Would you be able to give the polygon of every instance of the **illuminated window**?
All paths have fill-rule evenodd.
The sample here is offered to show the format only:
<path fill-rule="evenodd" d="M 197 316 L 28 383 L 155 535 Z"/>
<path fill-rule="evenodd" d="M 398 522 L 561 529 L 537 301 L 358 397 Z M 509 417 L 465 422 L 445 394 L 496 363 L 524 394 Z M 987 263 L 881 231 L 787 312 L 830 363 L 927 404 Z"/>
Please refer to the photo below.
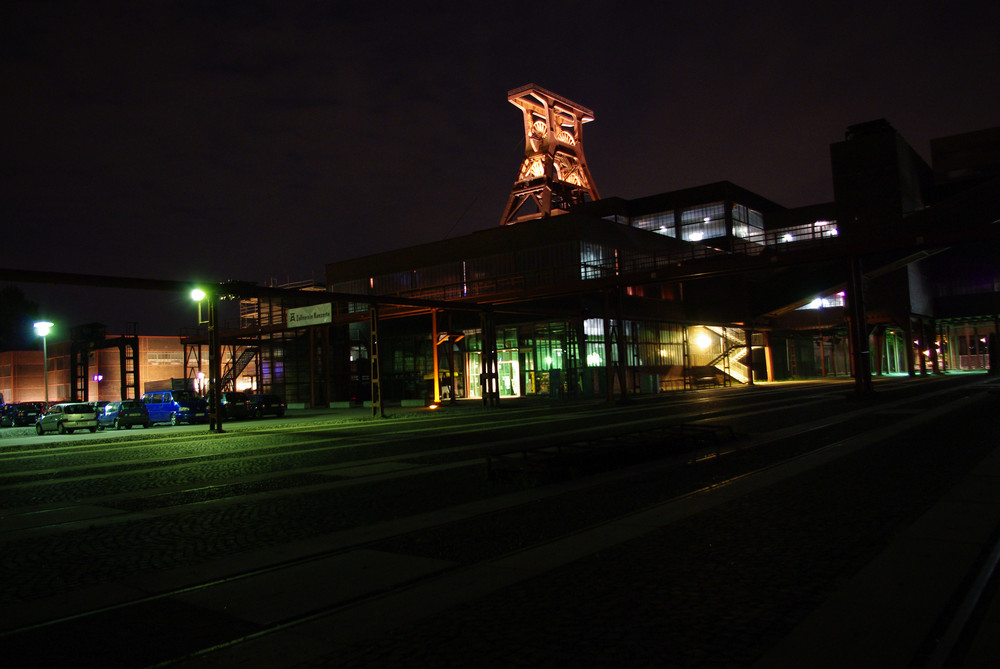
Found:
<path fill-rule="evenodd" d="M 826 297 L 817 297 L 809 303 L 799 308 L 801 310 L 809 310 L 836 307 L 844 307 L 846 304 L 846 292 L 842 291 L 834 295 Z"/>
<path fill-rule="evenodd" d="M 763 243 L 763 218 L 762 214 L 744 205 L 734 203 L 732 212 L 733 224 L 733 235 L 740 238 L 753 240 L 759 243 Z"/>
<path fill-rule="evenodd" d="M 606 275 L 609 271 L 613 271 L 614 252 L 607 249 L 599 244 L 588 242 L 581 242 L 580 247 L 580 273 L 581 279 L 586 279 L 599 278 Z"/>
<path fill-rule="evenodd" d="M 710 204 L 686 209 L 681 211 L 681 239 L 687 241 L 695 241 L 726 236 L 725 206 L 722 201 Z"/>
<path fill-rule="evenodd" d="M 147 353 L 147 364 L 151 365 L 184 365 L 183 352 L 153 352 L 151 351 Z"/>
<path fill-rule="evenodd" d="M 671 237 L 676 237 L 674 226 L 674 211 L 667 211 L 639 216 L 633 218 L 633 226 L 637 228 L 651 231 Z"/>

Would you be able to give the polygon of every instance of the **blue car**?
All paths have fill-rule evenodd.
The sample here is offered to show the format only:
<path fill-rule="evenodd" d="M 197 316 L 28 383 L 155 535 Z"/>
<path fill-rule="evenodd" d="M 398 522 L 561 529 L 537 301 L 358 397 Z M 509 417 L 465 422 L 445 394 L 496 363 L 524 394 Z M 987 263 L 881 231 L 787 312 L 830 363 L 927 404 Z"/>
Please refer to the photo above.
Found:
<path fill-rule="evenodd" d="M 146 405 L 142 401 L 131 399 L 118 402 L 111 402 L 106 405 L 102 412 L 98 414 L 98 428 L 130 429 L 134 425 L 140 425 L 147 428 L 152 425 Z"/>
<path fill-rule="evenodd" d="M 150 423 L 168 423 L 175 425 L 182 423 L 193 424 L 207 422 L 209 417 L 208 406 L 205 400 L 189 390 L 177 390 L 173 391 L 164 391 L 148 392 L 143 395 L 142 401 L 148 412 Z"/>

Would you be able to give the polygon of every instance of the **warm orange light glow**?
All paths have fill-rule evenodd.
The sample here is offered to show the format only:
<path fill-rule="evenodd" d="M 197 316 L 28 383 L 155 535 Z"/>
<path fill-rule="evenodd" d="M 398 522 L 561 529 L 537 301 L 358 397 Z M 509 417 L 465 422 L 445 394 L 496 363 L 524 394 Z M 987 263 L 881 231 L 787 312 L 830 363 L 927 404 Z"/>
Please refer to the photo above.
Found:
<path fill-rule="evenodd" d="M 587 167 L 582 148 L 582 125 L 594 119 L 594 112 L 534 84 L 529 84 L 508 92 L 508 101 L 522 110 L 524 122 L 525 152 L 519 173 L 501 221 L 501 225 L 564 213 L 572 207 L 588 200 L 598 200 L 599 196 Z"/>

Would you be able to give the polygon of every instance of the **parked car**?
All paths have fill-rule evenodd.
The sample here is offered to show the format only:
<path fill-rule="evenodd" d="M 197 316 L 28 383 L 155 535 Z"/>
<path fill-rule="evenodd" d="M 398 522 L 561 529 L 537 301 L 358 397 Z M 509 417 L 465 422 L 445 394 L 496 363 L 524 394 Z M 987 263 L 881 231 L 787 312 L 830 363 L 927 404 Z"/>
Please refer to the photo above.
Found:
<path fill-rule="evenodd" d="M 110 402 L 104 408 L 103 412 L 98 414 L 97 420 L 99 429 L 114 427 L 114 429 L 129 429 L 134 425 L 140 425 L 147 428 L 152 426 L 148 411 L 145 404 L 141 400 L 130 399 L 117 402 Z"/>
<path fill-rule="evenodd" d="M 149 419 L 152 423 L 159 423 L 168 422 L 173 425 L 180 423 L 199 423 L 208 421 L 208 407 L 206 401 L 190 390 L 176 390 L 174 391 L 165 391 L 147 392 L 142 397 L 142 401 L 148 411 Z"/>
<path fill-rule="evenodd" d="M 5 405 L 3 412 L 0 415 L 0 425 L 7 427 L 16 427 L 29 426 L 35 424 L 39 416 L 45 412 L 46 406 L 44 402 L 21 402 Z"/>
<path fill-rule="evenodd" d="M 10 404 L 6 404 L 1 406 L 0 407 L 0 427 L 12 427 L 12 418 L 14 410 L 14 405 Z"/>
<path fill-rule="evenodd" d="M 223 418 L 228 419 L 241 419 L 248 418 L 250 415 L 248 398 L 246 394 L 242 392 L 224 392 L 220 394 L 220 407 Z"/>
<path fill-rule="evenodd" d="M 280 417 L 284 416 L 286 409 L 285 403 L 281 397 L 273 394 L 252 394 L 248 396 L 250 416 L 258 418 L 268 415 Z"/>
<path fill-rule="evenodd" d="M 94 407 L 88 403 L 78 402 L 76 403 L 63 403 L 52 406 L 47 412 L 39 416 L 35 424 L 36 431 L 40 436 L 46 432 L 57 432 L 61 434 L 70 434 L 79 429 L 87 429 L 91 432 L 97 431 L 97 415 Z"/>
<path fill-rule="evenodd" d="M 99 417 L 104 409 L 110 402 L 108 401 L 98 400 L 100 401 L 89 401 L 88 403 L 95 407 L 95 410 Z"/>

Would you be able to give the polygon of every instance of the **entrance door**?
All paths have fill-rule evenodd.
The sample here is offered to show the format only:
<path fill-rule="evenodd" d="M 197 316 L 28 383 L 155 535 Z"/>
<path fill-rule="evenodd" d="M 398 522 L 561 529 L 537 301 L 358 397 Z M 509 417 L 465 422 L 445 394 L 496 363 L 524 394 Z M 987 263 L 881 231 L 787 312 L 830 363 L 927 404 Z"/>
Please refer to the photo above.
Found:
<path fill-rule="evenodd" d="M 517 360 L 499 360 L 499 379 L 500 393 L 501 397 L 516 397 L 520 396 L 519 372 L 519 364 Z"/>

